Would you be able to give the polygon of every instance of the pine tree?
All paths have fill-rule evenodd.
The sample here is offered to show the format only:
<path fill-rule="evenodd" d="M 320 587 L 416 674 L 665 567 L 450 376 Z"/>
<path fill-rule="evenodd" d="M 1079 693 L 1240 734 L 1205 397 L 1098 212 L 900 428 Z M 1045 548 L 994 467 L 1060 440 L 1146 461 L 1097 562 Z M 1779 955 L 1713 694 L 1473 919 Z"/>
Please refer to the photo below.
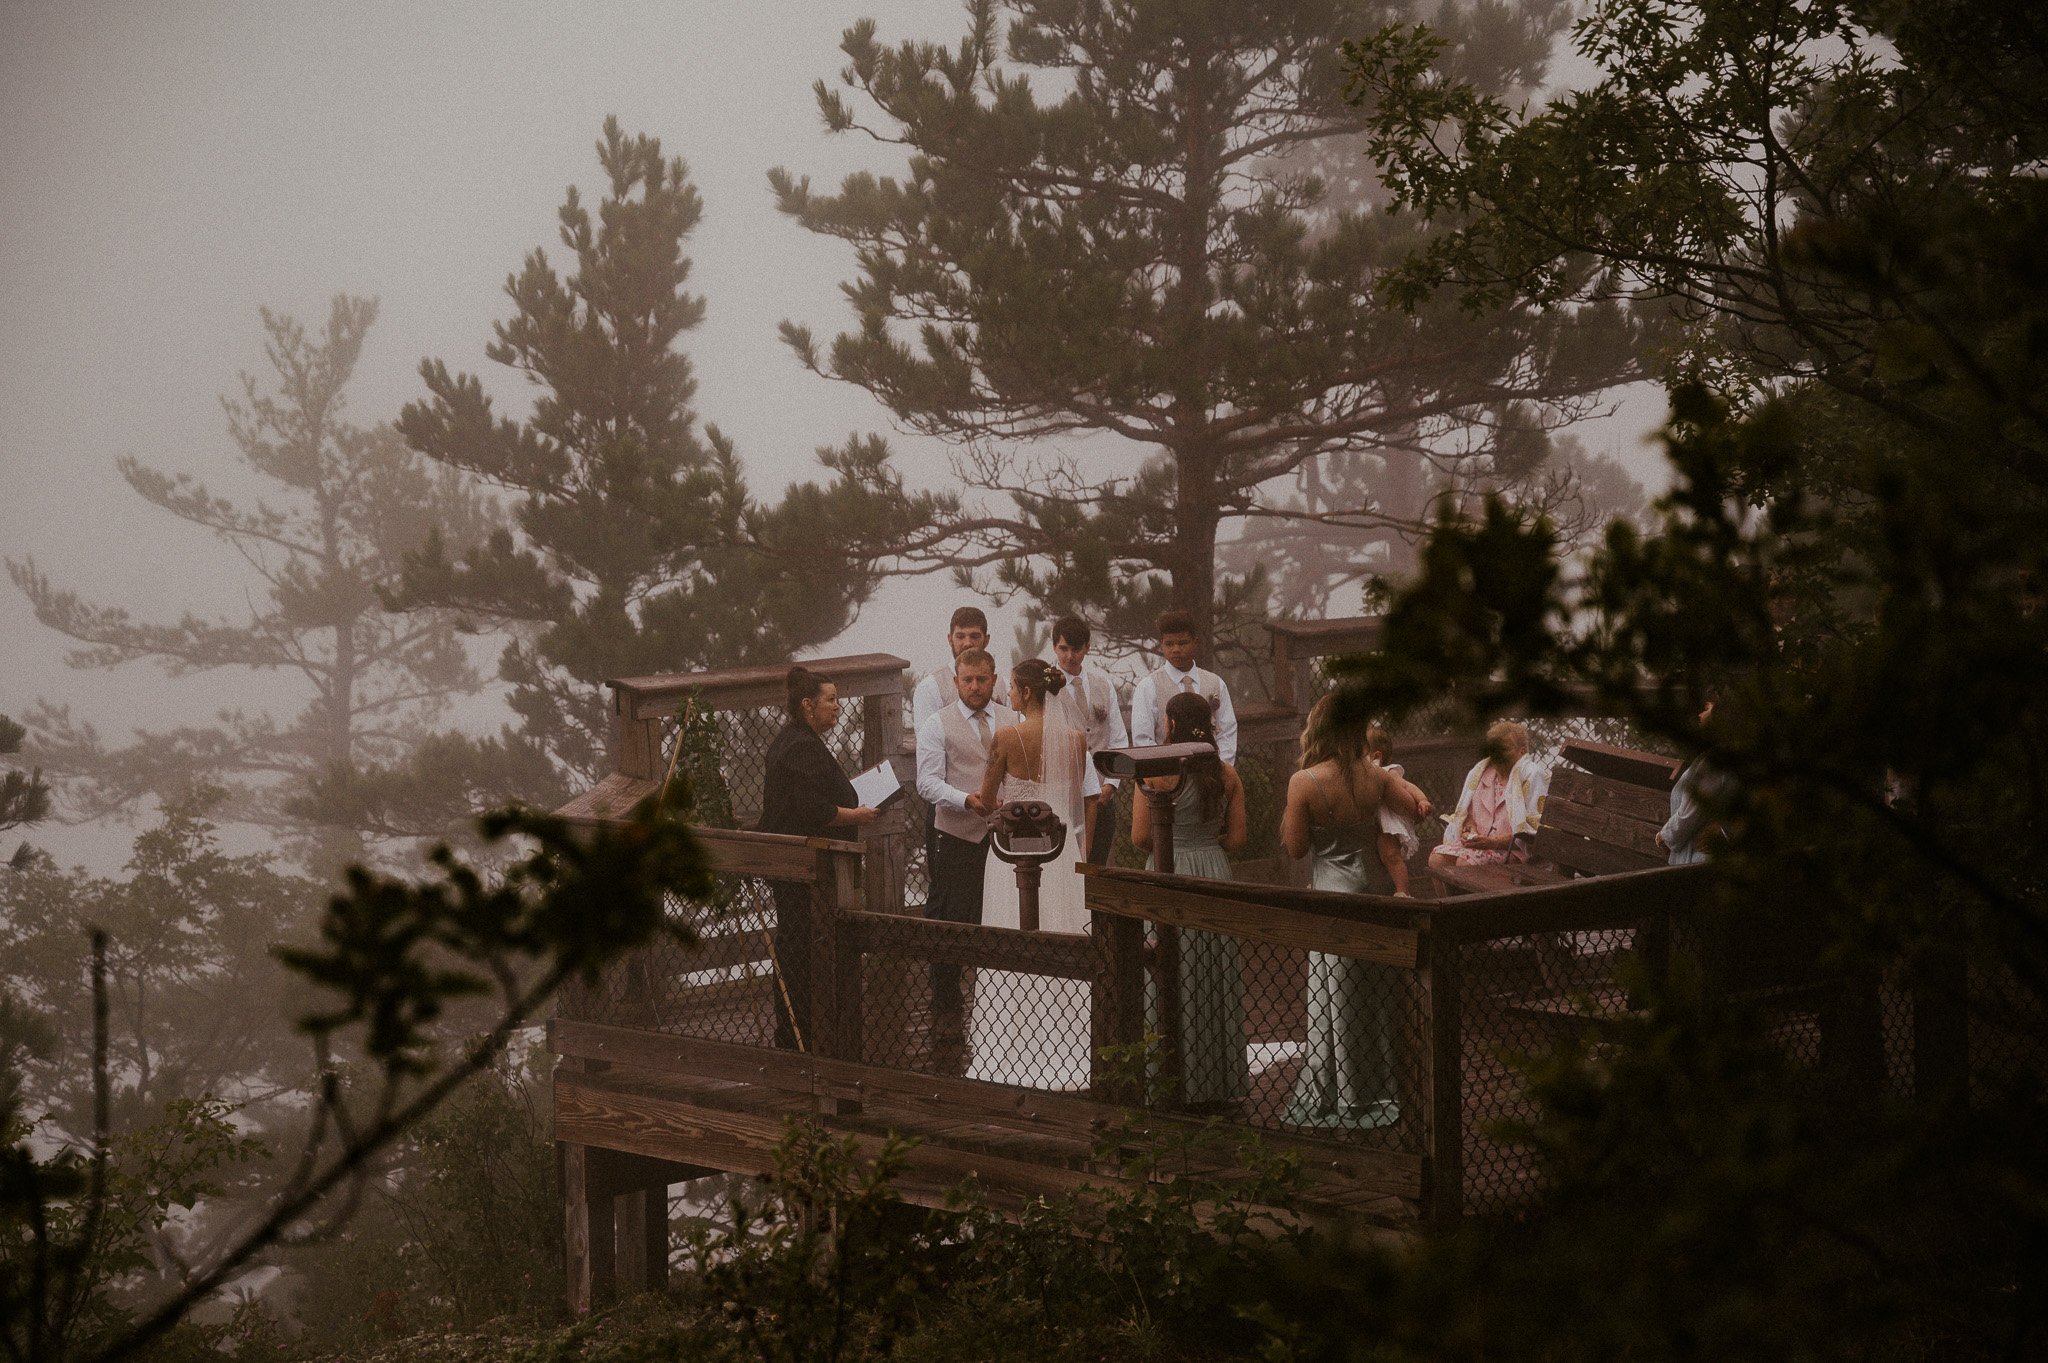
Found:
<path fill-rule="evenodd" d="M 42 778 L 40 768 L 32 768 L 27 774 L 10 767 L 0 778 L 0 832 L 41 822 L 50 813 L 50 793 Z M 0 714 L 0 757 L 11 757 L 20 751 L 27 730 L 6 716 Z M 34 854 L 28 844 L 22 843 L 9 860 L 9 864 L 20 870 Z"/>
<path fill-rule="evenodd" d="M 433 730 L 451 702 L 483 686 L 451 622 L 434 616 L 398 616 L 383 609 L 377 590 L 395 580 L 403 554 L 423 542 L 430 529 L 468 541 L 482 534 L 488 508 L 475 496 L 408 453 L 389 426 L 356 426 L 345 417 L 345 394 L 378 308 L 373 300 L 337 295 L 323 331 L 313 336 L 289 316 L 263 311 L 272 385 L 245 374 L 240 399 L 224 399 L 229 433 L 244 464 L 278 486 L 278 498 L 241 506 L 185 476 L 123 458 L 119 470 L 137 493 L 176 517 L 211 530 L 252 568 L 264 592 L 246 620 L 208 619 L 189 613 L 169 624 L 136 620 L 126 608 L 94 604 L 56 585 L 27 558 L 7 565 L 42 623 L 82 643 L 68 657 L 75 667 L 110 667 L 150 660 L 172 677 L 228 669 L 291 673 L 309 695 L 301 712 L 287 720 L 259 711 L 223 708 L 212 723 L 141 732 L 127 745 L 111 746 L 66 707 L 43 705 L 27 716 L 37 750 L 82 818 L 127 811 L 148 796 L 172 797 L 199 784 L 220 784 L 228 793 L 220 817 L 271 828 L 322 869 L 356 857 L 394 826 L 354 822 L 311 801 L 316 785 L 334 772 L 398 762 Z M 437 832 L 440 816 L 466 814 L 463 808 L 438 811 L 407 832 Z"/>
<path fill-rule="evenodd" d="M 953 563 L 993 569 L 995 589 L 1021 593 L 1048 615 L 1076 608 L 1105 620 L 1110 637 L 1143 638 L 1161 606 L 1189 609 L 1208 632 L 1214 613 L 1259 609 L 1259 583 L 1217 577 L 1218 531 L 1235 524 L 1255 538 L 1278 526 L 1350 521 L 1384 534 L 1413 528 L 1417 517 L 1384 496 L 1401 466 L 1499 457 L 1497 433 L 1553 427 L 1584 411 L 1590 395 L 1637 372 L 1633 327 L 1601 307 L 1568 317 L 1426 306 L 1412 315 L 1377 300 L 1380 275 L 1428 242 L 1424 230 L 1354 194 L 1333 203 L 1316 152 L 1357 143 L 1364 116 L 1345 102 L 1336 45 L 1398 13 L 1398 6 L 1337 0 L 1136 0 L 1116 6 L 1063 0 L 1010 0 L 1006 63 L 999 60 L 998 4 L 976 0 L 957 50 L 920 42 L 886 49 L 868 21 L 846 31 L 844 80 L 879 117 L 819 83 L 825 125 L 905 146 L 911 157 L 904 179 L 850 176 L 832 196 L 779 169 L 770 176 L 781 208 L 808 229 L 854 243 L 862 276 L 848 288 L 859 324 L 824 347 L 804 328 L 785 323 L 784 336 L 811 370 L 870 389 L 905 426 L 958 444 L 968 481 L 1002 501 L 956 523 Z M 1566 12 L 1556 4 L 1450 10 L 1473 36 L 1469 64 L 1502 85 L 1531 83 Z M 1369 469 L 1363 500 L 1331 511 L 1289 503 L 1293 478 L 1313 467 L 1334 487 Z M 1060 442 L 1039 460 L 1018 453 L 1024 441 Z"/>
<path fill-rule="evenodd" d="M 873 588 L 865 540 L 899 538 L 941 506 L 934 498 L 904 496 L 879 443 L 858 441 L 820 454 L 835 481 L 792 488 L 782 505 L 767 509 L 751 500 L 734 445 L 713 426 L 698 427 L 692 364 L 675 344 L 705 316 L 705 300 L 684 290 L 691 264 L 682 247 L 702 215 L 701 199 L 680 159 L 666 159 L 657 138 L 627 135 L 609 118 L 597 151 L 608 185 L 594 216 L 573 186 L 559 212 L 561 241 L 575 264 L 566 277 L 537 249 L 505 286 L 515 309 L 485 353 L 542 389 L 525 421 L 498 416 L 478 379 L 430 359 L 420 370 L 431 397 L 406 406 L 398 425 L 415 451 L 513 494 L 515 522 L 466 555 L 437 540 L 407 564 L 405 604 L 444 607 L 516 632 L 499 665 L 526 733 L 546 750 L 566 778 L 589 781 L 599 775 L 606 734 L 602 680 L 614 677 L 778 661 L 839 633 Z"/>

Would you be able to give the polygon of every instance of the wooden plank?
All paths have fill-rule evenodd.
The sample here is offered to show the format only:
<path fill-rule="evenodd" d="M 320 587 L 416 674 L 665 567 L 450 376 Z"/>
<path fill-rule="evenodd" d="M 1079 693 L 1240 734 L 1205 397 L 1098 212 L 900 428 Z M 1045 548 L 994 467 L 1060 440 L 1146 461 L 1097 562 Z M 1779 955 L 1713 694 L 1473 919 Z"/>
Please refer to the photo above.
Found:
<path fill-rule="evenodd" d="M 1648 855 L 1551 824 L 1547 821 L 1531 844 L 1532 856 L 1586 876 L 1606 876 L 1658 867 L 1666 863 L 1663 855 Z"/>
<path fill-rule="evenodd" d="M 1428 1053 L 1425 1071 L 1427 1090 L 1425 1145 L 1429 1161 L 1426 1180 L 1428 1219 L 1445 1228 L 1459 1221 L 1463 1212 L 1464 1083 L 1461 970 L 1457 943 L 1439 938 L 1430 938 L 1424 957 L 1421 979 Z"/>
<path fill-rule="evenodd" d="M 700 692 L 706 705 L 713 710 L 778 707 L 785 703 L 787 665 L 611 679 L 604 684 L 614 690 L 620 710 L 637 719 L 672 719 L 683 699 L 693 691 Z M 843 699 L 893 692 L 900 694 L 907 661 L 892 655 L 872 653 L 806 661 L 805 665 L 832 679 Z"/>
<path fill-rule="evenodd" d="M 1139 1136 L 1190 1135 L 1204 1127 L 1200 1121 L 1158 1112 L 1141 1112 L 1079 1094 L 1029 1089 L 951 1076 L 930 1075 L 796 1053 L 584 1023 L 556 1022 L 553 1034 L 558 1055 L 610 1061 L 607 1077 L 573 1076 L 566 1080 L 594 1089 L 645 1088 L 635 1069 L 657 1078 L 730 1082 L 795 1098 L 805 1095 L 854 1098 L 870 1117 L 879 1109 L 911 1111 L 929 1123 L 908 1134 L 927 1135 L 945 1125 L 964 1123 L 1067 1144 L 1092 1145 L 1107 1128 L 1134 1120 Z M 1388 1195 L 1413 1199 L 1421 1195 L 1423 1164 L 1421 1156 L 1282 1132 L 1245 1127 L 1272 1150 L 1297 1153 L 1310 1178 L 1358 1183 Z M 1137 929 L 1135 921 L 1117 919 L 1118 927 Z"/>
<path fill-rule="evenodd" d="M 1694 905 L 1708 888 L 1712 865 L 1704 863 L 1689 866 L 1665 867 L 1575 880 L 1563 885 L 1528 887 L 1419 903 L 1429 915 L 1432 935 L 1472 941 L 1537 933 L 1633 926 L 1661 912 L 1681 911 Z"/>
<path fill-rule="evenodd" d="M 639 1195 L 645 1206 L 641 1218 L 643 1237 L 639 1252 L 643 1275 L 635 1285 L 642 1291 L 665 1292 L 670 1288 L 670 1236 L 668 1190 L 666 1184 L 643 1189 Z"/>
<path fill-rule="evenodd" d="M 585 1153 L 587 1189 L 590 1196 L 615 1196 L 631 1191 L 655 1187 L 666 1188 L 669 1184 L 701 1176 L 716 1171 L 599 1148 L 591 1148 Z"/>
<path fill-rule="evenodd" d="M 1560 746 L 1560 756 L 1587 771 L 1621 782 L 1668 793 L 1682 764 L 1676 759 L 1635 749 L 1583 739 L 1565 739 Z"/>
<path fill-rule="evenodd" d="M 571 1140 L 598 1141 L 636 1153 L 713 1165 L 732 1172 L 761 1176 L 774 1172 L 776 1151 L 786 1130 L 786 1121 L 778 1116 L 736 1112 L 618 1088 L 600 1088 L 581 1081 L 555 1087 L 555 1129 Z M 938 1198 L 967 1177 L 1026 1196 L 1058 1197 L 1105 1181 L 1099 1174 L 963 1150 L 928 1142 L 911 1149 L 908 1158 L 911 1169 L 923 1177 L 898 1186 L 907 1196 Z M 878 1155 L 886 1137 L 839 1127 L 835 1134 L 851 1136 L 863 1158 Z"/>
<path fill-rule="evenodd" d="M 630 1066 L 650 1071 L 760 1086 L 794 1094 L 810 1094 L 817 1086 L 815 1058 L 802 1052 L 755 1047 L 587 1022 L 558 1019 L 554 1024 L 552 1045 L 558 1055 Z"/>
<path fill-rule="evenodd" d="M 1094 948 L 1086 935 L 1019 930 L 863 912 L 844 913 L 841 920 L 854 950 L 864 954 L 906 957 L 960 965 L 993 968 L 1054 978 L 1091 979 L 1095 966 Z"/>
<path fill-rule="evenodd" d="M 702 828 L 695 830 L 716 870 L 727 875 L 747 875 L 773 879 L 817 884 L 820 851 L 842 852 L 857 858 L 860 852 L 860 844 L 832 839 L 799 837 L 742 830 Z"/>
<path fill-rule="evenodd" d="M 1292 634 L 1268 629 L 1271 639 L 1271 673 L 1273 680 L 1273 699 L 1277 707 L 1292 711 L 1303 704 L 1306 688 L 1296 674 Z"/>
<path fill-rule="evenodd" d="M 1669 797 L 1667 792 L 1599 776 L 1560 764 L 1550 773 L 1549 794 L 1551 800 L 1564 799 L 1605 810 L 1626 818 L 1638 820 L 1660 828 L 1669 816 Z"/>
<path fill-rule="evenodd" d="M 1090 882 L 1157 887 L 1195 895 L 1203 895 L 1242 905 L 1293 909 L 1319 916 L 1405 929 L 1415 928 L 1421 920 L 1417 900 L 1389 895 L 1381 896 L 1217 880 L 1108 866 L 1083 865 L 1076 868 Z"/>
<path fill-rule="evenodd" d="M 1326 656 L 1336 653 L 1369 651 L 1377 648 L 1383 636 L 1384 622 L 1380 616 L 1361 616 L 1292 621 L 1269 621 L 1266 628 L 1276 641 L 1287 640 L 1289 656 L 1300 658 Z"/>
<path fill-rule="evenodd" d="M 1575 801 L 1553 797 L 1545 802 L 1542 818 L 1542 829 L 1574 834 L 1638 855 L 1652 864 L 1663 864 L 1667 854 L 1656 846 L 1655 837 L 1661 827 L 1661 822 L 1654 824 Z"/>
<path fill-rule="evenodd" d="M 656 780 L 614 772 L 589 790 L 578 795 L 554 811 L 555 816 L 576 824 L 586 826 L 622 823 L 628 819 L 634 806 L 657 790 Z M 614 757 L 615 761 L 630 760 Z"/>
<path fill-rule="evenodd" d="M 586 1146 L 558 1139 L 556 1143 L 558 1173 L 563 1199 L 566 1275 L 566 1304 L 573 1316 L 586 1314 L 592 1309 L 595 1298 L 592 1270 Z"/>
<path fill-rule="evenodd" d="M 643 1192 L 636 1190 L 613 1197 L 613 1213 L 615 1237 L 615 1275 L 621 1295 L 645 1289 L 651 1268 L 648 1252 L 648 1231 L 647 1200 Z M 661 1259 L 664 1269 L 666 1265 L 665 1235 Z"/>
<path fill-rule="evenodd" d="M 1303 911 L 1269 902 L 1277 894 L 1319 893 L 1246 886 L 1247 898 L 1238 900 L 1161 885 L 1091 875 L 1086 885 L 1086 901 L 1090 910 L 1134 917 L 1177 928 L 1192 928 L 1285 947 L 1319 951 L 1409 969 L 1415 965 L 1418 937 L 1416 930 Z M 1219 886 L 1236 882 L 1208 882 Z"/>
<path fill-rule="evenodd" d="M 1427 873 L 1456 893 L 1483 894 L 1522 887 L 1567 884 L 1573 878 L 1553 868 L 1529 863 L 1500 863 L 1468 866 L 1454 865 L 1431 867 Z"/>

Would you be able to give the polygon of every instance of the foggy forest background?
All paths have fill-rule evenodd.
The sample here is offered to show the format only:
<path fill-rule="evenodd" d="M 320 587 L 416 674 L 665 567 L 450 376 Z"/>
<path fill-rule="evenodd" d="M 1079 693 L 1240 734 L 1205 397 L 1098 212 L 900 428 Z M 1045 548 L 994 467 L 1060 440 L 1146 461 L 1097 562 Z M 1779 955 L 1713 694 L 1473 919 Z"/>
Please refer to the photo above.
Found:
<path fill-rule="evenodd" d="M 998 659 L 1044 650 L 1047 621 L 1077 610 L 1128 676 L 1162 607 L 1191 609 L 1240 697 L 1259 697 L 1264 620 L 1386 613 L 1386 650 L 1346 674 L 1382 713 L 1467 724 L 1586 696 L 1662 749 L 1709 753 L 1729 778 L 1714 907 L 1810 930 L 1831 960 L 1905 979 L 1997 977 L 2037 1029 L 2044 985 L 2042 487 L 2048 308 L 2044 19 L 1993 0 L 1608 0 L 1389 6 L 1344 0 L 908 0 L 859 6 L 80 6 L 21 0 L 0 11 L 0 759 L 0 1227 L 0 1346 L 13 1358 L 416 1356 L 1097 1358 L 2024 1357 L 2045 1338 L 2039 1088 L 2029 1071 L 1854 1112 L 1794 1091 L 1755 1019 L 1675 980 L 1644 983 L 1622 1047 L 1579 1042 L 1518 1061 L 1541 1111 L 1522 1131 L 1551 1180 L 1526 1223 L 1469 1227 L 1394 1256 L 1369 1243 L 1217 1233 L 1211 1188 L 1170 1185 L 1083 1226 L 1069 1207 L 1014 1225 L 969 1206 L 948 1237 L 905 1222 L 880 1172 L 792 1134 L 772 1233 L 730 1235 L 683 1217 L 695 1274 L 672 1300 L 566 1326 L 542 1020 L 551 989 L 659 932 L 666 892 L 709 894 L 705 862 L 666 806 L 586 846 L 543 814 L 606 771 L 603 678 L 877 650 L 933 667 L 953 605 L 992 602 Z M 1198 180 L 1149 112 L 1160 89 L 1230 123 L 1240 158 Z M 1230 50 L 1242 88 L 1178 71 L 1194 29 Z"/>

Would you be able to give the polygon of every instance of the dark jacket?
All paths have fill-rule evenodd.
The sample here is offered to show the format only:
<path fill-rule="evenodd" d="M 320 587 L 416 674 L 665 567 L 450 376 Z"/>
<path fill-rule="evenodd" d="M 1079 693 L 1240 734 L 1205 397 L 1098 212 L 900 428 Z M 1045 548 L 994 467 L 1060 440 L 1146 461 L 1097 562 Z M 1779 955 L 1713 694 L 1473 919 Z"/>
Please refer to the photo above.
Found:
<path fill-rule="evenodd" d="M 800 719 L 791 719 L 775 737 L 766 753 L 762 811 L 758 831 L 819 837 L 825 834 L 838 808 L 859 804 L 852 786 L 822 738 Z"/>

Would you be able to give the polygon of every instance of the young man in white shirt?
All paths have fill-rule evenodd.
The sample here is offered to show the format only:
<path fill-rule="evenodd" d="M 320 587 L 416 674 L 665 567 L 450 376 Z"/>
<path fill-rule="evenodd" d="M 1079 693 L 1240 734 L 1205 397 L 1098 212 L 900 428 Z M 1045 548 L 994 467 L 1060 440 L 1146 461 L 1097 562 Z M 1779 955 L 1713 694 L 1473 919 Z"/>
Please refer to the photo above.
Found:
<path fill-rule="evenodd" d="M 990 813 L 979 792 L 996 731 L 1016 722 L 1015 712 L 992 701 L 996 675 L 993 659 L 981 648 L 964 649 L 955 660 L 955 701 L 936 710 L 917 730 L 917 790 L 936 820 L 929 866 L 928 918 L 967 923 L 981 923 Z M 930 967 L 934 1027 L 948 1040 L 957 1039 L 964 1019 L 959 965 L 933 963 Z"/>
<path fill-rule="evenodd" d="M 943 668 L 936 669 L 918 681 L 913 692 L 913 732 L 921 729 L 925 722 L 942 708 L 958 700 L 953 661 Z M 947 637 L 950 658 L 955 661 L 968 649 L 987 649 L 989 628 L 986 614 L 979 607 L 963 606 L 952 612 Z"/>
<path fill-rule="evenodd" d="M 1193 616 L 1187 611 L 1171 610 L 1160 615 L 1158 623 L 1159 650 L 1166 662 L 1139 682 L 1132 695 L 1131 746 L 1151 746 L 1165 743 L 1164 714 L 1167 701 L 1177 692 L 1194 692 L 1208 700 L 1214 713 L 1219 757 L 1226 763 L 1234 763 L 1237 749 L 1237 723 L 1228 687 L 1220 677 L 1195 665 L 1199 645 Z"/>
<path fill-rule="evenodd" d="M 928 720 L 959 699 L 954 670 L 958 658 L 966 651 L 985 649 L 988 641 L 988 622 L 985 614 L 979 607 L 963 606 L 955 610 L 950 618 L 947 642 L 952 662 L 920 679 L 913 689 L 911 730 L 914 735 L 920 733 Z M 928 805 L 926 813 L 925 844 L 928 871 L 932 864 L 936 846 L 936 832 L 933 811 Z"/>
<path fill-rule="evenodd" d="M 1057 664 L 1070 680 L 1059 696 L 1062 721 L 1086 734 L 1089 757 L 1101 751 L 1131 746 L 1115 683 L 1101 670 L 1085 665 L 1093 639 L 1087 623 L 1072 615 L 1062 617 L 1053 625 L 1053 643 Z M 1084 849 L 1085 859 L 1092 864 L 1105 864 L 1115 838 L 1116 816 L 1114 801 L 1116 783 L 1105 778 Z"/>

